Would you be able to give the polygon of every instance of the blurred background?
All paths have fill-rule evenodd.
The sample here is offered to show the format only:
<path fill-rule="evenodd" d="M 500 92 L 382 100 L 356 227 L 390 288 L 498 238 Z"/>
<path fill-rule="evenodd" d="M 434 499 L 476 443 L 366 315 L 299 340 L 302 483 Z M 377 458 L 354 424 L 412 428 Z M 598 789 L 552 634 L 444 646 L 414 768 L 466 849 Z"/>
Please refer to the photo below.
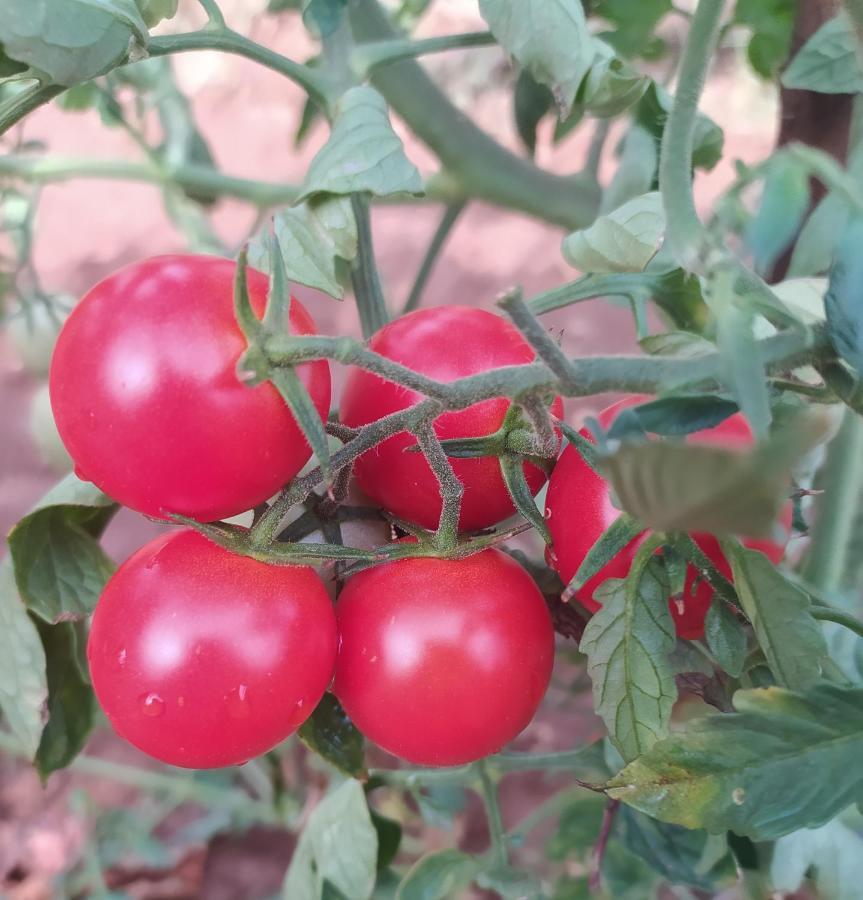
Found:
<path fill-rule="evenodd" d="M 196 775 L 149 762 L 102 727 L 70 770 L 54 773 L 44 787 L 28 766 L 0 748 L 0 896 L 15 900 L 86 896 L 121 898 L 262 898 L 277 895 L 294 841 L 283 821 L 299 821 L 327 784 L 322 768 L 291 743 L 275 758 L 253 762 L 241 769 Z M 0 199 L 4 326 L 0 332 L 0 522 L 4 534 L 66 470 L 67 462 L 53 430 L 45 385 L 48 360 L 61 313 L 98 280 L 125 264 L 148 256 L 192 248 L 233 253 L 261 223 L 253 206 L 225 198 L 208 207 L 145 182 L 72 177 L 41 184 L 0 177 Z M 273 72 L 233 56 L 197 52 L 170 59 L 177 88 L 191 103 L 193 118 L 217 167 L 227 175 L 298 184 L 327 133 L 324 123 L 314 122 L 298 146 L 296 138 L 305 100 L 301 90 Z M 497 294 L 520 284 L 527 297 L 577 277 L 560 255 L 561 230 L 510 212 L 473 202 L 458 221 L 426 287 L 422 305 L 463 304 L 492 308 Z M 773 87 L 752 75 L 741 46 L 726 49 L 705 93 L 703 108 L 725 131 L 726 153 L 716 169 L 696 176 L 697 201 L 705 208 L 732 181 L 734 159 L 753 162 L 769 155 L 777 130 L 777 99 Z M 142 161 L 141 137 L 112 122 L 104 108 L 73 109 L 74 102 L 54 103 L 27 118 L 2 147 L 4 153 L 40 152 L 66 160 Z M 506 146 L 523 154 L 512 115 L 513 69 L 500 48 L 454 51 L 427 59 L 423 64 L 454 102 Z M 440 216 L 440 205 L 417 202 L 379 207 L 373 213 L 374 241 L 386 295 L 395 309 L 403 304 Z M 546 317 L 570 355 L 635 351 L 635 332 L 629 307 L 595 300 Z M 601 733 L 586 692 L 571 693 L 580 674 L 563 660 L 554 691 L 540 716 L 520 740 L 523 749 L 575 747 Z M 268 12 L 266 0 L 221 0 L 230 26 L 294 59 L 303 60 L 317 52 L 296 11 Z M 424 824 L 402 845 L 417 850 L 460 843 L 467 849 L 485 848 L 484 816 L 442 790 L 441 796 L 418 799 Z M 590 121 L 554 147 L 550 139 L 553 121 L 541 123 L 535 159 L 542 166 L 564 174 L 583 169 L 594 125 Z M 421 36 L 482 29 L 475 0 L 435 0 L 418 27 Z M 325 334 L 360 334 L 352 299 L 341 303 L 303 287 L 296 290 Z M 519 774 L 503 782 L 504 817 L 515 821 L 555 788 L 555 780 Z M 161 528 L 126 510 L 117 516 L 104 539 L 109 553 L 120 562 Z M 411 160 L 427 175 L 436 169 L 433 157 L 396 118 L 394 123 Z M 205 21 L 195 0 L 180 0 L 180 13 L 159 31 L 187 31 Z M 574 424 L 603 405 L 603 397 L 567 407 L 567 419 Z M 146 141 L 158 144 L 163 123 L 152 111 L 142 118 Z M 672 16 L 664 23 L 662 35 L 674 47 L 682 20 Z M 280 778 L 286 786 L 281 820 L 274 814 L 273 791 Z M 615 170 L 614 153 L 606 152 L 600 171 L 604 180 Z M 393 796 L 391 814 L 398 818 L 400 801 Z M 281 767 L 277 780 L 267 766 Z"/>

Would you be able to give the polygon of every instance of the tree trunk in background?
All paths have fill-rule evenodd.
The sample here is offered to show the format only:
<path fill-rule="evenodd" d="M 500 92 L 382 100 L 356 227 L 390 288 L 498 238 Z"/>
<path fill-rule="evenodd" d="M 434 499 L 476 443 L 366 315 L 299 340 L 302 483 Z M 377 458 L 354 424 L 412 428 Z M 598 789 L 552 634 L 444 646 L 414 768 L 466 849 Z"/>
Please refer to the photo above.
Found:
<path fill-rule="evenodd" d="M 842 162 L 846 162 L 853 101 L 853 94 L 827 94 L 782 88 L 780 95 L 780 127 L 777 146 L 798 142 L 823 150 Z M 840 5 L 839 0 L 798 0 L 790 60 L 823 23 L 836 15 Z M 772 281 L 781 280 L 787 270 L 791 255 L 790 249 L 776 264 L 772 273 Z M 812 179 L 812 207 L 824 197 L 825 189 L 822 183 Z"/>

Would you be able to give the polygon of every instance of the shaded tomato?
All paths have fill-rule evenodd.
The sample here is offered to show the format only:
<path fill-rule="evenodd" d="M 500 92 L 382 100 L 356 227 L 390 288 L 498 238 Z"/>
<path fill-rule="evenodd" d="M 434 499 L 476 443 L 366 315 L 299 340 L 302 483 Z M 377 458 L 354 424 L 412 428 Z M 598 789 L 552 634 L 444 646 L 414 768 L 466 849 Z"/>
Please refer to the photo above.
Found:
<path fill-rule="evenodd" d="M 487 550 L 462 560 L 420 558 L 400 560 L 361 572 L 348 581 L 337 604 L 339 643 L 334 690 L 352 720 L 369 739 L 402 758 L 418 764 L 439 766 L 463 764 L 498 751 L 524 729 L 538 708 L 550 680 L 554 649 L 552 623 L 543 596 L 527 572 L 518 563 L 498 550 Z"/>
<path fill-rule="evenodd" d="M 145 545 L 120 567 L 107 584 L 94 612 L 87 653 L 93 685 L 103 710 L 117 732 L 148 755 L 177 766 L 206 768 L 240 764 L 272 748 L 295 730 L 311 714 L 332 678 L 337 642 L 334 610 L 321 580 L 311 568 L 272 566 L 228 552 L 195 532 L 184 530 L 167 534 Z"/>
<path fill-rule="evenodd" d="M 415 311 L 385 326 L 372 337 L 369 349 L 441 382 L 449 382 L 495 368 L 532 362 L 536 354 L 516 329 L 501 317 L 477 308 L 449 306 Z M 417 442 L 413 436 L 403 431 L 362 455 L 355 464 L 355 476 L 365 494 L 396 516 L 429 529 L 436 528 L 442 507 L 437 480 L 422 454 L 406 450 Z M 461 530 L 473 530 L 489 527 L 513 514 L 515 510 L 495 457 L 451 459 L 454 471 L 465 487 L 459 523 Z M 424 396 L 357 367 L 349 373 L 340 405 L 341 422 L 356 428 L 413 405 Z M 511 402 L 503 397 L 480 402 L 460 411 L 443 413 L 434 421 L 434 430 L 440 439 L 488 436 L 500 429 Z M 531 491 L 537 492 L 547 478 L 542 470 L 526 463 L 524 469 Z M 556 416 L 562 415 L 562 403 L 558 397 L 551 408 Z"/>
<path fill-rule="evenodd" d="M 50 375 L 51 401 L 58 429 L 81 477 L 92 482 L 120 503 L 153 517 L 175 512 L 204 521 L 236 515 L 268 499 L 299 471 L 311 454 L 297 423 L 272 384 L 247 387 L 237 378 L 236 365 L 246 343 L 233 314 L 234 262 L 214 257 L 178 255 L 157 257 L 126 267 L 97 284 L 79 303 L 63 327 L 53 357 Z M 296 367 L 322 417 L 327 415 L 330 399 L 330 377 L 327 362 L 320 361 Z M 251 305 L 262 315 L 269 281 L 261 272 L 249 271 Z M 295 298 L 289 307 L 292 333 L 309 334 L 315 331 L 313 320 Z"/>
<path fill-rule="evenodd" d="M 551 477 L 546 498 L 546 520 L 553 539 L 553 548 L 550 558 L 565 584 L 570 581 L 597 539 L 621 514 L 611 500 L 609 484 L 586 464 L 575 447 L 569 444 L 561 455 Z M 714 594 L 712 587 L 690 565 L 687 569 L 684 595 L 669 602 L 678 635 L 686 640 L 703 637 L 705 617 Z M 738 412 L 713 428 L 703 430 L 688 436 L 687 441 L 743 450 L 752 445 L 753 435 L 744 417 Z M 592 612 L 601 606 L 594 598 L 594 591 L 608 578 L 625 578 L 645 532 L 632 541 L 576 594 L 576 599 Z M 784 540 L 780 542 L 768 539 L 744 538 L 745 546 L 762 551 L 774 563 L 781 561 L 790 530 L 791 511 L 790 504 L 783 509 L 780 519 Z M 721 573 L 731 579 L 731 567 L 721 551 L 718 540 L 710 534 L 694 534 L 693 538 Z M 622 410 L 649 401 L 650 397 L 634 396 L 620 401 L 602 411 L 597 418 L 602 427 L 608 429 Z M 580 433 L 590 439 L 587 428 Z"/>

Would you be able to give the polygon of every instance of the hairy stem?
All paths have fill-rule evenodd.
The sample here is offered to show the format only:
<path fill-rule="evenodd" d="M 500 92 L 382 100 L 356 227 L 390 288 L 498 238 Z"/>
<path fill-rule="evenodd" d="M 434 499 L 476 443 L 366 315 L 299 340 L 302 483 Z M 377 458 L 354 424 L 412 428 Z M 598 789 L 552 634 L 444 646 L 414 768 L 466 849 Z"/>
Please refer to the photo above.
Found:
<path fill-rule="evenodd" d="M 377 267 L 375 261 L 368 198 L 357 194 L 351 194 L 351 202 L 357 226 L 358 240 L 358 250 L 357 255 L 351 266 L 352 283 L 364 338 L 368 339 L 377 331 L 386 324 L 389 318 Z"/>
<path fill-rule="evenodd" d="M 442 508 L 436 535 L 436 543 L 442 549 L 449 549 L 455 545 L 457 539 L 459 518 L 464 490 L 463 484 L 457 477 L 439 439 L 434 431 L 432 422 L 429 418 L 414 432 L 420 448 L 424 455 L 438 482 L 442 501 Z"/>
<path fill-rule="evenodd" d="M 493 858 L 496 865 L 502 867 L 508 865 L 508 851 L 506 835 L 504 830 L 498 796 L 497 786 L 490 775 L 486 760 L 480 760 L 476 765 L 480 777 L 481 795 L 485 806 L 489 828 Z"/>

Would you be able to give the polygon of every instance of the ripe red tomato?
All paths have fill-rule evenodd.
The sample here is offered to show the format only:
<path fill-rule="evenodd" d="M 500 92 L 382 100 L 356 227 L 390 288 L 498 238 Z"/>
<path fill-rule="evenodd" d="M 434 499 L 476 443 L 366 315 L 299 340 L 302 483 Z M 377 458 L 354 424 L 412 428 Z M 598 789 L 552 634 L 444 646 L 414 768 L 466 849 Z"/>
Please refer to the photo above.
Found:
<path fill-rule="evenodd" d="M 232 310 L 234 262 L 212 256 L 160 256 L 124 268 L 96 285 L 72 312 L 58 339 L 50 371 L 51 402 L 59 431 L 80 475 L 123 504 L 152 517 L 178 513 L 204 521 L 231 517 L 268 499 L 303 467 L 311 450 L 277 390 L 269 382 L 252 388 L 240 382 L 234 369 L 246 343 Z M 330 398 L 329 365 L 320 360 L 297 368 L 322 418 L 328 413 Z M 249 287 L 252 304 L 258 314 L 263 313 L 268 289 L 267 276 L 250 270 Z M 315 333 L 314 323 L 299 301 L 291 300 L 290 327 L 295 334 Z"/>
<path fill-rule="evenodd" d="M 389 752 L 417 764 L 440 766 L 464 764 L 498 751 L 525 728 L 538 708 L 550 679 L 554 650 L 553 626 L 543 596 L 527 572 L 516 562 L 498 550 L 487 550 L 462 560 L 419 558 L 401 560 L 363 571 L 348 581 L 336 606 L 340 641 L 333 689 L 359 730 Z"/>
<path fill-rule="evenodd" d="M 311 714 L 330 681 L 334 668 L 337 640 L 334 610 L 321 580 L 310 567 L 276 567 L 228 552 L 195 532 L 184 530 L 167 534 L 144 546 L 120 567 L 108 583 L 95 609 L 87 652 L 93 685 L 101 706 L 117 732 L 145 753 L 176 766 L 207 768 L 240 764 L 272 748 L 295 730 Z"/>
<path fill-rule="evenodd" d="M 570 581 L 596 540 L 621 513 L 612 502 L 608 483 L 585 463 L 576 448 L 569 444 L 564 450 L 552 474 L 546 498 L 546 520 L 554 542 L 550 558 L 565 583 Z M 684 597 L 671 599 L 670 606 L 678 635 L 686 639 L 697 639 L 703 636 L 705 618 L 714 594 L 712 587 L 690 566 L 687 571 Z M 744 417 L 738 412 L 715 427 L 697 432 L 687 437 L 690 442 L 708 444 L 743 450 L 754 442 L 752 433 Z M 626 577 L 635 554 L 646 533 L 636 538 L 581 589 L 575 598 L 592 612 L 601 606 L 594 598 L 594 592 L 605 579 Z M 781 560 L 790 528 L 791 510 L 789 505 L 783 511 L 780 521 L 786 535 L 783 543 L 762 539 L 745 539 L 743 544 L 766 554 L 774 564 Z M 692 537 L 721 573 L 731 579 L 731 568 L 721 551 L 718 540 L 710 534 L 697 534 Z M 633 395 L 601 411 L 597 419 L 606 430 L 623 409 L 643 403 L 652 398 Z M 589 438 L 589 432 L 584 428 L 580 433 Z"/>
<path fill-rule="evenodd" d="M 534 351 L 514 327 L 501 317 L 477 308 L 450 306 L 418 310 L 387 325 L 372 337 L 369 349 L 439 381 L 448 382 L 498 367 L 528 363 L 535 359 Z M 433 530 L 437 525 L 442 507 L 437 480 L 422 454 L 405 451 L 417 441 L 408 433 L 403 431 L 362 455 L 355 464 L 356 479 L 364 492 L 393 515 Z M 500 471 L 497 457 L 450 459 L 455 473 L 465 488 L 458 527 L 464 531 L 486 528 L 512 515 L 515 510 Z M 356 428 L 421 401 L 421 395 L 358 368 L 350 371 L 340 405 L 341 422 Z M 511 402 L 503 397 L 478 403 L 461 411 L 444 413 L 435 420 L 434 429 L 440 439 L 486 436 L 500 429 Z M 524 468 L 529 486 L 535 494 L 547 478 L 540 468 L 528 464 Z M 558 397 L 551 408 L 556 416 L 562 415 L 562 403 Z"/>

